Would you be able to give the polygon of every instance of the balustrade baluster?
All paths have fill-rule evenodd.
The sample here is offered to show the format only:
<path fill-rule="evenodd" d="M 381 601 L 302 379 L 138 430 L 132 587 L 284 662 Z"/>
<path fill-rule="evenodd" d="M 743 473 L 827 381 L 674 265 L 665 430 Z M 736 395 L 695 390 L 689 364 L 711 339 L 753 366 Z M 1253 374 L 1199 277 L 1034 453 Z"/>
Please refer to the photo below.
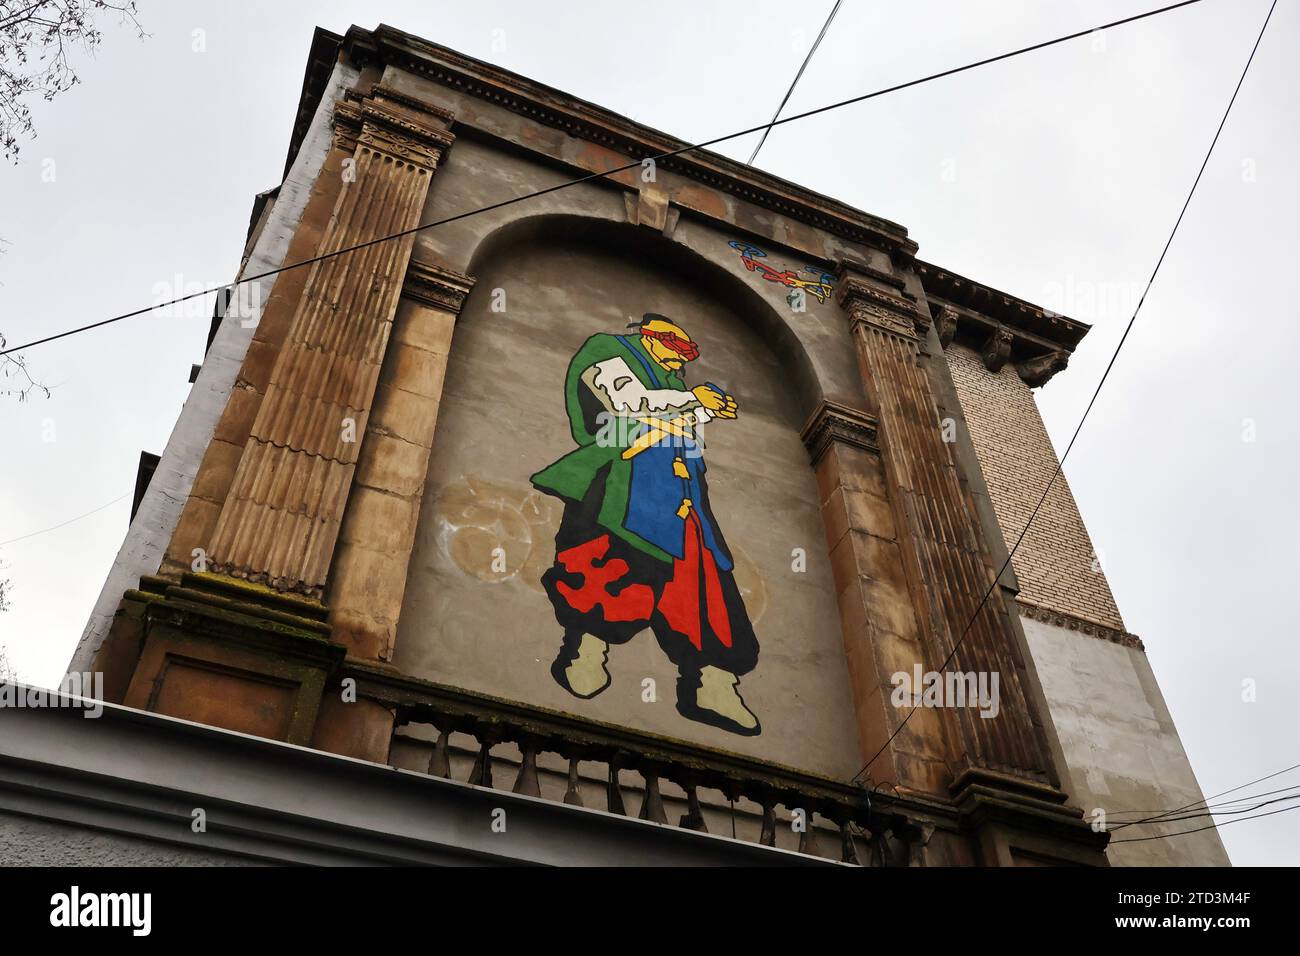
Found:
<path fill-rule="evenodd" d="M 522 756 L 520 769 L 513 789 L 513 793 L 539 797 L 541 793 L 536 759 L 537 751 L 535 744 L 526 740 L 519 743 Z"/>
<path fill-rule="evenodd" d="M 702 813 L 695 782 L 691 780 L 685 785 L 688 806 L 687 813 L 682 816 L 679 822 L 680 827 L 700 832 L 708 832 Z"/>
<path fill-rule="evenodd" d="M 448 740 L 450 736 L 450 731 L 439 728 L 439 735 L 430 757 L 427 772 L 431 775 L 447 778 L 451 776 L 448 746 Z"/>
<path fill-rule="evenodd" d="M 851 830 L 849 821 L 843 820 L 840 826 L 840 831 L 842 847 L 841 862 L 861 866 L 857 853 Z"/>
<path fill-rule="evenodd" d="M 776 845 L 775 833 L 776 829 L 775 804 L 766 800 L 762 805 L 763 809 L 761 829 L 759 841 L 761 845 L 772 847 Z"/>
<path fill-rule="evenodd" d="M 804 829 L 800 836 L 798 852 L 802 854 L 816 856 L 820 855 L 820 846 L 814 828 L 814 812 L 806 809 L 804 824 Z"/>
<path fill-rule="evenodd" d="M 608 764 L 607 805 L 608 812 L 626 816 L 624 804 L 619 783 L 617 755 L 610 757 Z"/>
<path fill-rule="evenodd" d="M 652 771 L 643 770 L 642 774 L 645 781 L 645 795 L 639 817 L 641 819 L 667 825 L 668 821 L 660 790 L 658 775 Z"/>
<path fill-rule="evenodd" d="M 569 763 L 568 778 L 568 786 L 563 801 L 566 804 L 577 806 L 585 806 L 578 788 L 579 784 L 578 766 L 579 761 L 577 756 L 572 756 Z"/>
<path fill-rule="evenodd" d="M 490 748 L 492 743 L 485 738 L 481 743 L 480 749 L 470 774 L 468 782 L 475 785 L 489 788 L 493 786 L 492 777 Z"/>

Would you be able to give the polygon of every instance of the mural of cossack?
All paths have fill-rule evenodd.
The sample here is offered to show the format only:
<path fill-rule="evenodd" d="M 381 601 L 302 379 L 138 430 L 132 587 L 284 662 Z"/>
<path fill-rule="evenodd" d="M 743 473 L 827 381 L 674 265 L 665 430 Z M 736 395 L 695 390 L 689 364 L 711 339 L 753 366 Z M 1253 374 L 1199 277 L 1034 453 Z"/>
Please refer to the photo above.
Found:
<path fill-rule="evenodd" d="M 734 562 L 709 505 L 700 426 L 714 419 L 737 419 L 736 399 L 711 382 L 688 389 L 681 372 L 700 352 L 685 330 L 664 316 L 648 313 L 625 334 L 598 333 L 587 339 L 569 364 L 565 384 L 565 404 L 573 438 L 579 447 L 530 478 L 536 488 L 565 502 L 553 565 L 541 578 L 563 632 L 562 646 L 550 670 L 556 681 L 576 697 L 590 699 L 605 690 L 612 681 L 606 667 L 610 645 L 622 644 L 649 628 L 678 670 L 677 709 L 684 717 L 749 737 L 761 733 L 760 722 L 738 692 L 739 678 L 757 666 L 758 642 L 733 575 Z"/>

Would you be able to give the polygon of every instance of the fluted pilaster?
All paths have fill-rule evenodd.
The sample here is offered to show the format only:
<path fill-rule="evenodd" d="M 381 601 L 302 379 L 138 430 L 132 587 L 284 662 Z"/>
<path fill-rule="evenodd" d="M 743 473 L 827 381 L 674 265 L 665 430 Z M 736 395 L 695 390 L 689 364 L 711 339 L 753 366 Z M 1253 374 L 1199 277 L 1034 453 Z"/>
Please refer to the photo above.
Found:
<path fill-rule="evenodd" d="M 869 402 L 878 417 L 880 445 L 885 475 L 898 526 L 898 542 L 919 613 L 926 669 L 999 675 L 1000 709 L 996 717 L 982 718 L 977 707 L 944 707 L 944 723 L 955 731 L 959 743 L 958 765 L 1009 772 L 1041 782 L 1053 777 L 1045 747 L 1025 687 L 1024 665 L 999 588 L 994 588 L 981 607 L 981 601 L 994 583 L 995 570 L 972 503 L 964 490 L 950 445 L 945 442 L 928 376 L 921 362 L 921 334 L 928 331 L 924 318 L 907 299 L 876 284 L 850 267 L 842 267 L 838 285 L 840 301 L 850 321 Z"/>
<path fill-rule="evenodd" d="M 336 114 L 336 142 L 354 146 L 353 161 L 320 246 L 319 256 L 356 246 L 360 248 L 314 262 L 296 309 L 215 529 L 210 554 L 214 571 L 319 598 L 323 593 L 409 260 L 415 235 L 374 242 L 417 225 L 434 170 L 454 138 L 446 129 L 451 115 L 378 86 L 369 97 L 339 103 Z"/>

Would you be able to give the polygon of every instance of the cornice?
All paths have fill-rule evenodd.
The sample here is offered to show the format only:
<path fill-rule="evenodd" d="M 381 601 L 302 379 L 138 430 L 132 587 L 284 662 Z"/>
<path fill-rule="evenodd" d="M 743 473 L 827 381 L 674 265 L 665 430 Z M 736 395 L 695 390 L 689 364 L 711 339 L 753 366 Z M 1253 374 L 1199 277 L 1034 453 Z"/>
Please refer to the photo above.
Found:
<path fill-rule="evenodd" d="M 1044 386 L 1055 374 L 1068 366 L 1070 349 L 1020 328 L 955 305 L 935 295 L 929 295 L 930 306 L 934 311 L 933 321 L 942 347 L 946 349 L 955 341 L 976 351 L 990 372 L 996 374 L 1010 361 L 1014 362 L 1016 371 L 1030 388 Z"/>
<path fill-rule="evenodd" d="M 343 37 L 317 26 L 314 32 L 307 60 L 296 114 L 290 138 L 282 179 L 287 178 L 307 133 L 335 66 Z"/>
<path fill-rule="evenodd" d="M 1016 602 L 1022 617 L 1063 628 L 1088 636 L 1138 650 L 1145 651 L 1144 645 L 1139 637 L 1122 629 L 1116 628 L 1072 614 L 1044 607 L 1017 596 Z"/>
<path fill-rule="evenodd" d="M 922 283 L 943 348 L 956 341 L 980 353 L 990 371 L 998 371 L 1008 362 L 1014 363 L 1022 379 L 1032 387 L 1042 386 L 1057 372 L 1065 368 L 1070 354 L 1090 329 L 1088 325 L 920 260 L 915 260 L 914 267 Z"/>
<path fill-rule="evenodd" d="M 396 66 L 439 84 L 495 104 L 534 121 L 627 155 L 634 161 L 686 148 L 692 145 L 580 99 L 383 24 L 372 32 L 354 26 L 344 39 L 343 48 L 358 67 L 371 63 Z M 852 242 L 868 245 L 910 259 L 918 249 L 905 228 L 703 148 L 660 160 L 658 166 Z"/>
<path fill-rule="evenodd" d="M 934 294 L 952 303 L 1053 342 L 1072 351 L 1090 329 L 1089 325 L 970 279 L 949 270 L 918 259 L 915 263 L 915 268 L 928 294 Z"/>

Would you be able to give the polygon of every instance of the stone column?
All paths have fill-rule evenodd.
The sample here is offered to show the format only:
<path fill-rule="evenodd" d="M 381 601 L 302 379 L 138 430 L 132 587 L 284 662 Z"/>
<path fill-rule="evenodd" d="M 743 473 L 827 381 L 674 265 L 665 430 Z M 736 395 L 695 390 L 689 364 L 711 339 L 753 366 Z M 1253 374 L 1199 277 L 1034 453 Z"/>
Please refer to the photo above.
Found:
<path fill-rule="evenodd" d="M 392 657 L 431 452 L 454 324 L 474 280 L 446 269 L 413 262 L 409 269 L 357 469 L 353 490 L 345 512 L 326 596 L 332 639 L 346 647 L 348 662 L 385 667 Z M 331 687 L 322 701 L 313 746 L 357 758 L 386 763 L 395 715 L 384 705 L 363 698 L 347 701 Z"/>
<path fill-rule="evenodd" d="M 414 237 L 409 235 L 313 263 L 283 345 L 274 361 L 265 398 L 260 406 L 212 537 L 209 566 L 215 572 L 316 599 L 322 598 L 369 417 Z M 338 105 L 336 134 L 347 142 L 355 138 L 353 173 L 339 197 L 319 249 L 322 254 L 361 244 L 417 225 L 435 168 L 454 138 L 446 130 L 451 115 L 379 87 L 368 98 Z"/>
<path fill-rule="evenodd" d="M 849 319 L 870 408 L 877 415 L 885 484 L 891 501 L 903 569 L 920 629 L 919 659 L 928 671 L 996 673 L 999 679 L 999 712 L 995 718 L 981 718 L 977 707 L 940 708 L 953 753 L 952 787 L 968 786 L 974 775 L 1023 788 L 1054 801 L 1055 774 L 1024 686 L 1024 662 L 1010 626 L 1000 587 L 994 588 L 982 608 L 979 604 L 994 581 L 995 569 L 973 505 L 962 485 L 950 444 L 945 442 L 931 386 L 922 359 L 918 328 L 928 330 L 928 321 L 904 295 L 850 262 L 840 266 L 839 299 Z M 911 720 L 909 727 L 928 712 L 924 707 Z"/>
<path fill-rule="evenodd" d="M 359 454 L 353 490 L 347 505 L 326 598 L 334 639 L 347 646 L 349 658 L 370 661 L 392 660 L 397 620 L 401 607 L 445 377 L 454 324 L 474 280 L 447 269 L 413 262 L 408 270 L 392 338 L 381 373 L 365 441 Z"/>
<path fill-rule="evenodd" d="M 914 663 L 923 659 L 920 630 L 881 457 L 876 419 L 860 410 L 824 401 L 805 426 L 802 434 L 814 467 L 836 591 L 863 764 L 875 758 L 866 777 L 866 784 L 887 781 L 905 789 L 943 794 L 951 774 L 945 727 L 937 712 L 921 710 L 889 741 L 907 712 L 892 706 L 893 673 L 913 674 Z"/>
<path fill-rule="evenodd" d="M 391 649 L 391 629 L 405 579 L 405 564 L 377 586 L 357 586 L 361 546 L 383 551 L 394 528 L 376 498 L 419 497 L 427 454 L 441 376 L 423 373 L 444 360 L 431 351 L 449 337 L 451 318 L 438 312 L 409 318 L 393 347 L 390 340 L 415 236 L 382 238 L 417 226 L 434 172 L 451 141 L 451 114 L 378 85 L 366 97 L 353 94 L 336 106 L 334 150 L 340 185 L 327 220 L 294 239 L 300 260 L 356 246 L 362 247 L 283 274 L 291 282 L 279 283 L 244 362 L 237 387 L 195 481 L 193 520 L 178 526 L 163 577 L 147 579 L 123 601 L 143 645 L 124 697 L 127 705 L 308 745 L 331 712 L 331 697 L 322 694 L 350 649 L 374 660 Z M 371 735 L 362 755 L 385 754 L 392 723 L 356 720 L 367 708 L 357 708 L 346 723 L 353 739 Z M 379 387 L 386 360 L 407 393 L 420 392 L 414 404 Z M 346 509 L 353 515 L 349 556 L 334 560 Z M 332 616 L 323 603 L 337 564 L 341 614 Z M 207 553 L 207 571 L 195 574 L 184 567 L 193 546 Z M 390 444 L 405 428 L 426 446 L 413 453 Z M 462 298 L 469 281 L 447 274 L 447 287 Z M 416 370 L 412 355 L 433 356 Z"/>

